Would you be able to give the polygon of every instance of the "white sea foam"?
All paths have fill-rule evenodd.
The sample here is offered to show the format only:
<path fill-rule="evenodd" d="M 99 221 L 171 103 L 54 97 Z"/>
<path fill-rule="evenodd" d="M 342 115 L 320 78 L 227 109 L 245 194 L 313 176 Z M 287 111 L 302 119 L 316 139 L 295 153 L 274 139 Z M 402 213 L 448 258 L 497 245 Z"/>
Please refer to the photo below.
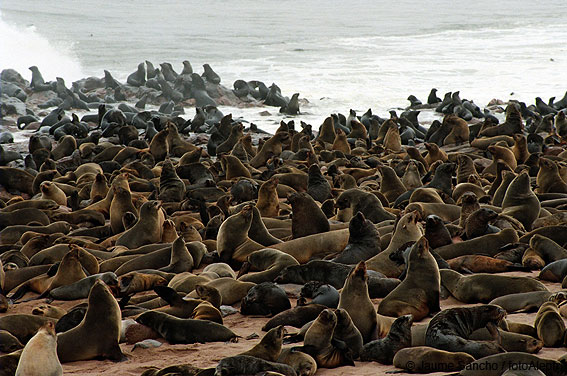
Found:
<path fill-rule="evenodd" d="M 85 77 L 80 63 L 78 59 L 74 54 L 72 48 L 72 43 L 64 45 L 60 44 L 55 45 L 51 43 L 43 36 L 37 33 L 35 25 L 30 25 L 23 27 L 10 24 L 1 19 L 1 12 L 0 15 L 0 66 L 0 70 L 8 68 L 16 69 L 23 77 L 29 80 L 31 79 L 31 72 L 28 68 L 32 65 L 38 66 L 39 70 L 46 81 L 50 81 L 55 80 L 55 77 L 62 77 L 69 82 L 75 80 Z"/>

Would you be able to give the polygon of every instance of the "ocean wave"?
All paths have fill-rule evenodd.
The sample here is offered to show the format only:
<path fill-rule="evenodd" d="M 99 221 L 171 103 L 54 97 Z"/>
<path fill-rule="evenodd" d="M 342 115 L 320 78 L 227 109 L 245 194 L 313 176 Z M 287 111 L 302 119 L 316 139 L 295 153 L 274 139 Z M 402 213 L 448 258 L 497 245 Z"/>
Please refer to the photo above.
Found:
<path fill-rule="evenodd" d="M 50 81 L 55 80 L 56 77 L 62 77 L 69 82 L 85 77 L 80 62 L 73 52 L 73 45 L 54 45 L 46 38 L 38 33 L 35 26 L 31 25 L 24 27 L 12 25 L 3 20 L 0 13 L 0 47 L 0 70 L 8 68 L 16 69 L 24 78 L 31 80 L 31 72 L 28 68 L 32 65 L 38 66 L 45 80 Z"/>

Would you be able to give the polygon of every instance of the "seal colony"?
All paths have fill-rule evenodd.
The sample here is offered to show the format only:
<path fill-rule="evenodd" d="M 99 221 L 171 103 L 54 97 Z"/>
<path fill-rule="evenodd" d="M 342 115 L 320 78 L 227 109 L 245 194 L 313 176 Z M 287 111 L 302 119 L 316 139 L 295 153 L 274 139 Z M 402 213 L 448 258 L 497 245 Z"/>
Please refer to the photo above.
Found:
<path fill-rule="evenodd" d="M 217 104 L 275 106 L 289 116 L 300 115 L 298 94 L 286 99 L 275 84 L 237 80 L 232 91 L 222 86 L 220 76 L 206 63 L 202 75 L 194 73 L 188 60 L 179 75 L 168 62 L 155 67 L 146 60 L 121 84 L 106 70 L 104 78 L 90 77 L 67 86 L 62 79 L 46 83 L 35 66 L 29 84 L 14 70 L 2 70 L 2 127 L 0 155 L 0 301 L 1 375 L 26 374 L 45 364 L 49 374 L 74 373 L 74 366 L 114 374 L 124 364 L 133 374 L 250 375 L 313 375 L 328 367 L 327 374 L 376 374 L 397 369 L 408 372 L 459 372 L 464 375 L 482 375 L 482 361 L 499 366 L 489 374 L 500 375 L 531 366 L 532 374 L 567 375 L 567 362 L 557 350 L 566 347 L 567 288 L 567 153 L 565 149 L 567 96 L 547 104 L 537 97 L 535 104 L 493 101 L 484 110 L 454 91 L 439 99 L 434 88 L 424 103 L 411 94 L 409 107 L 383 118 L 371 112 L 328 115 L 320 127 L 287 117 L 273 135 L 217 109 Z M 14 144 L 9 129 L 33 131 L 24 150 Z M 434 112 L 439 118 L 426 127 L 417 119 L 420 111 Z M 185 107 L 195 105 L 195 117 L 184 119 Z M 78 111 L 98 110 L 98 114 L 78 117 Z M 175 359 L 165 355 L 174 348 Z"/>

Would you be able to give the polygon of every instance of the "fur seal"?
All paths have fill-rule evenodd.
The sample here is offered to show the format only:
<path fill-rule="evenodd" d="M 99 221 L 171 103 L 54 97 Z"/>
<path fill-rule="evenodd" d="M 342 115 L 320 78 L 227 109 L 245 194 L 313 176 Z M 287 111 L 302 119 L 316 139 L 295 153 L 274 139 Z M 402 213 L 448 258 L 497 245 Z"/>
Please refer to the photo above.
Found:
<path fill-rule="evenodd" d="M 57 185 L 50 181 L 44 181 L 40 184 L 39 188 L 42 194 L 41 199 L 53 200 L 58 204 L 63 206 L 67 206 L 67 198 L 64 192 Z"/>
<path fill-rule="evenodd" d="M 506 331 L 501 329 L 498 329 L 502 347 L 507 351 L 520 351 L 528 353 L 537 353 L 543 348 L 543 342 L 529 335 Z M 492 340 L 493 338 L 492 334 L 486 328 L 482 328 L 477 330 L 471 334 L 470 339 L 477 340 Z"/>
<path fill-rule="evenodd" d="M 351 350 L 345 344 L 337 341 L 332 342 L 333 335 L 337 322 L 337 317 L 330 309 L 326 309 L 321 312 L 317 318 L 309 328 L 305 334 L 304 345 L 296 349 L 311 355 L 316 361 L 318 367 L 327 368 L 334 368 L 345 365 L 349 365 L 354 366 Z"/>
<path fill-rule="evenodd" d="M 489 222 L 493 221 L 498 217 L 498 213 L 491 209 L 487 208 L 480 208 L 469 215 L 465 223 L 464 230 L 464 234 L 467 239 L 472 239 L 484 235 L 488 233 L 494 233 L 500 231 L 495 227 L 490 225 Z"/>
<path fill-rule="evenodd" d="M 132 202 L 131 192 L 128 190 L 120 186 L 112 186 L 113 194 L 112 200 L 110 206 L 110 223 L 113 234 L 119 234 L 125 230 L 123 223 L 123 217 L 127 212 L 131 212 L 137 217 L 138 211 Z"/>
<path fill-rule="evenodd" d="M 457 272 L 449 269 L 442 269 L 440 272 L 442 285 L 458 300 L 465 303 L 476 303 L 480 302 L 487 303 L 498 297 L 510 294 L 534 291 L 547 291 L 547 288 L 540 282 L 532 278 L 526 277 L 516 277 L 500 275 L 486 274 L 482 273 L 464 276 Z"/>
<path fill-rule="evenodd" d="M 276 315 L 267 322 L 261 329 L 265 331 L 269 330 L 279 325 L 287 325 L 299 328 L 303 327 L 304 325 L 317 318 L 317 317 L 323 310 L 327 308 L 326 306 L 318 304 L 309 304 L 302 306 L 298 306 L 282 312 Z"/>
<path fill-rule="evenodd" d="M 397 317 L 404 315 L 411 314 L 417 322 L 429 315 L 440 311 L 439 303 L 440 281 L 439 269 L 436 260 L 430 252 L 428 242 L 425 237 L 421 237 L 413 246 L 410 250 L 407 273 L 405 279 L 391 292 L 380 302 L 377 312 L 382 315 Z"/>
<path fill-rule="evenodd" d="M 81 360 L 87 360 L 99 357 L 108 358 L 114 360 L 121 360 L 124 356 L 118 344 L 120 337 L 121 318 L 120 307 L 107 286 L 101 280 L 97 280 L 91 289 L 88 299 L 88 307 L 84 318 L 78 326 L 58 335 L 57 344 L 57 353 L 60 361 L 64 363 Z"/>
<path fill-rule="evenodd" d="M 63 375 L 63 370 L 61 364 L 57 356 L 57 338 L 55 330 L 55 326 L 53 322 L 47 322 L 44 326 L 39 329 L 36 335 L 33 336 L 24 348 L 21 354 L 15 374 L 16 376 L 35 375 L 43 374 L 56 376 Z"/>
<path fill-rule="evenodd" d="M 553 240 L 539 234 L 535 234 L 529 241 L 530 246 L 537 254 L 541 256 L 546 263 L 549 263 L 567 258 L 567 251 Z"/>
<path fill-rule="evenodd" d="M 299 298 L 297 301 L 297 305 L 306 305 L 306 298 L 312 299 L 310 304 L 321 304 L 327 307 L 332 308 L 336 308 L 339 304 L 339 292 L 333 286 L 329 285 L 316 281 L 312 281 L 305 284 L 301 289 L 299 293 Z M 350 315 L 349 318 L 350 321 Z"/>
<path fill-rule="evenodd" d="M 314 164 L 309 167 L 308 174 L 308 182 L 307 193 L 316 201 L 322 203 L 326 200 L 331 196 L 331 187 L 328 181 L 322 174 L 318 165 Z"/>
<path fill-rule="evenodd" d="M 74 300 L 87 298 L 92 287 L 99 278 L 109 286 L 118 286 L 118 279 L 115 273 L 111 272 L 106 272 L 104 273 L 95 274 L 82 279 L 72 284 L 55 288 L 49 292 L 49 297 L 58 300 Z"/>
<path fill-rule="evenodd" d="M 276 362 L 281 352 L 283 340 L 285 332 L 284 326 L 282 325 L 276 327 L 269 330 L 264 336 L 259 343 L 249 350 L 238 355 L 246 355 L 251 356 L 273 362 Z"/>
<path fill-rule="evenodd" d="M 344 286 L 341 292 L 339 302 L 338 308 L 346 310 L 349 314 L 353 322 L 361 334 L 365 343 L 376 337 L 376 332 L 381 331 L 374 306 L 371 301 L 368 292 L 368 275 L 365 261 L 361 261 L 351 272 L 345 281 Z"/>
<path fill-rule="evenodd" d="M 450 259 L 448 263 L 451 269 L 461 273 L 498 273 L 517 270 L 526 271 L 526 268 L 521 264 L 482 255 L 468 255 Z"/>
<path fill-rule="evenodd" d="M 295 265 L 289 266 L 282 270 L 278 276 L 274 281 L 277 283 L 287 283 L 304 284 L 310 281 L 318 281 L 332 286 L 338 290 L 342 287 L 353 269 L 353 267 L 333 262 L 322 260 L 314 260 L 302 265 Z M 372 271 L 368 271 L 368 288 L 370 297 L 375 298 L 384 297 L 400 283 L 396 278 L 386 278 L 380 273 Z"/>
<path fill-rule="evenodd" d="M 288 143 L 290 139 L 288 132 L 279 132 L 274 135 L 263 144 L 262 148 L 258 150 L 257 154 L 250 161 L 250 165 L 255 168 L 260 168 L 258 167 L 264 166 L 269 159 L 274 156 L 278 156 L 282 153 L 283 147 L 283 143 Z"/>
<path fill-rule="evenodd" d="M 24 345 L 13 335 L 9 332 L 5 330 L 0 330 L 0 352 L 6 353 L 10 353 L 24 348 Z"/>
<path fill-rule="evenodd" d="M 524 171 L 512 180 L 506 192 L 502 205 L 502 214 L 510 216 L 521 222 L 526 230 L 530 231 L 532 227 L 532 223 L 538 218 L 541 206 L 539 200 L 530 187 L 529 175 Z"/>
<path fill-rule="evenodd" d="M 380 252 L 380 235 L 378 230 L 370 220 L 366 219 L 363 213 L 357 212 L 351 219 L 349 223 L 349 238 L 348 243 L 344 250 L 331 261 L 346 264 L 356 264 L 361 261 L 366 261 Z"/>
<path fill-rule="evenodd" d="M 258 192 L 258 200 L 256 205 L 262 217 L 274 217 L 278 216 L 279 212 L 279 204 L 278 197 L 276 189 L 279 182 L 277 178 L 272 177 L 272 178 L 262 184 Z"/>
<path fill-rule="evenodd" d="M 284 290 L 272 282 L 263 282 L 251 288 L 241 302 L 241 308 L 240 310 L 243 315 L 274 315 L 291 308 L 291 304 Z"/>
<path fill-rule="evenodd" d="M 474 239 L 468 240 L 461 242 L 447 245 L 434 249 L 441 257 L 447 260 L 461 256 L 473 254 L 482 250 L 482 253 L 490 256 L 494 256 L 499 252 L 500 248 L 510 243 L 514 243 L 519 240 L 517 233 L 514 229 L 505 229 L 495 234 L 490 234 L 481 236 Z"/>
<path fill-rule="evenodd" d="M 545 375 L 550 376 L 559 376 L 565 374 L 567 367 L 562 363 L 556 360 L 541 358 L 534 355 L 521 352 L 507 352 L 488 356 L 477 360 L 467 365 L 459 374 L 461 376 L 501 376 L 510 369 L 519 371 L 515 372 L 523 372 L 522 370 L 528 372 L 541 370 L 545 370 Z M 532 372 L 527 375 L 534 375 Z M 486 366 L 481 366 L 482 363 Z M 540 376 L 540 373 L 535 374 Z"/>
<path fill-rule="evenodd" d="M 450 351 L 460 350 L 469 354 L 478 359 L 486 356 L 495 354 L 503 351 L 498 342 L 496 324 L 505 317 L 506 313 L 502 308 L 494 305 L 483 305 L 473 307 L 453 308 L 447 309 L 435 315 L 428 325 L 426 333 L 426 345 L 443 350 Z M 483 327 L 487 327 L 490 332 L 496 337 L 497 342 L 483 341 L 474 341 L 468 339 L 472 332 Z"/>
<path fill-rule="evenodd" d="M 283 363 L 288 365 L 292 367 L 296 372 L 298 376 L 314 376 L 317 371 L 317 365 L 315 360 L 311 356 L 300 351 L 294 350 L 290 348 L 284 348 L 276 362 Z"/>
<path fill-rule="evenodd" d="M 245 205 L 241 211 L 228 217 L 220 226 L 217 237 L 217 249 L 221 262 L 229 262 L 233 260 L 240 262 L 245 262 L 247 257 L 253 252 L 264 248 L 262 245 L 252 240 L 248 236 L 248 232 L 251 226 L 253 218 L 253 209 L 252 205 Z"/>
<path fill-rule="evenodd" d="M 232 340 L 238 336 L 230 330 L 222 325 L 206 320 L 180 319 L 163 312 L 149 311 L 143 313 L 135 319 L 137 322 L 151 328 L 157 332 L 165 339 L 172 344 L 182 343 L 186 344 L 198 342 L 224 342 Z"/>
<path fill-rule="evenodd" d="M 357 188 L 352 188 L 346 190 L 340 194 L 336 201 L 335 207 L 339 209 L 339 213 L 337 213 L 337 218 L 344 222 L 349 221 L 353 215 L 360 211 L 364 214 L 365 217 L 374 223 L 378 223 L 387 220 L 391 220 L 395 219 L 395 215 L 385 210 L 381 201 L 373 194 Z M 350 215 L 340 218 L 341 211 L 346 211 L 350 211 Z"/>
<path fill-rule="evenodd" d="M 285 267 L 292 265 L 300 265 L 295 258 L 285 253 L 274 249 L 268 248 L 252 252 L 247 259 L 247 263 L 258 272 L 253 272 L 240 276 L 238 279 L 242 281 L 258 283 L 273 281 Z"/>
<path fill-rule="evenodd" d="M 452 243 L 451 235 L 448 230 L 444 223 L 443 219 L 438 216 L 434 215 L 430 215 L 426 217 L 425 232 L 425 237 L 428 241 L 429 245 L 431 249 L 435 249 Z"/>
<path fill-rule="evenodd" d="M 0 330 L 8 331 L 22 343 L 27 343 L 31 337 L 35 335 L 40 328 L 48 322 L 56 322 L 56 319 L 41 316 L 22 314 L 12 314 L 0 317 Z"/>
<path fill-rule="evenodd" d="M 292 206 L 292 234 L 294 239 L 300 238 L 306 236 L 330 231 L 329 221 L 321 209 L 314 200 L 308 193 L 302 192 L 300 193 L 293 193 L 287 197 Z"/>
<path fill-rule="evenodd" d="M 390 259 L 390 255 L 396 251 L 403 245 L 412 241 L 416 241 L 424 235 L 420 224 L 418 223 L 419 215 L 415 210 L 406 214 L 399 220 L 389 243 L 388 247 L 378 254 L 367 261 L 368 269 L 380 272 L 387 276 L 387 277 L 396 278 L 402 273 L 402 269 L 400 266 Z"/>
<path fill-rule="evenodd" d="M 548 291 L 531 291 L 531 292 L 507 294 L 492 300 L 490 304 L 498 305 L 505 309 L 509 313 L 513 313 L 519 311 L 536 311 L 544 302 L 548 301 L 552 293 Z"/>
<path fill-rule="evenodd" d="M 360 359 L 363 361 L 375 361 L 384 364 L 392 364 L 395 354 L 402 349 L 411 346 L 411 326 L 413 322 L 413 318 L 412 315 L 405 315 L 397 318 L 392 324 L 386 337 L 366 343 L 360 355 Z"/>
<path fill-rule="evenodd" d="M 160 192 L 158 198 L 163 202 L 181 202 L 185 195 L 185 183 L 181 180 L 177 174 L 175 169 L 171 161 L 168 158 L 163 165 L 160 176 L 159 190 Z"/>
<path fill-rule="evenodd" d="M 235 356 L 223 358 L 215 368 L 214 376 L 248 375 L 267 374 L 271 373 L 270 371 L 276 372 L 275 375 L 279 374 L 286 376 L 297 376 L 295 371 L 290 365 L 272 362 L 251 356 L 245 355 L 238 355 Z"/>
<path fill-rule="evenodd" d="M 166 266 L 159 269 L 161 271 L 171 273 L 179 273 L 189 271 L 193 269 L 195 263 L 191 254 L 188 249 L 182 236 L 178 236 L 176 240 L 172 243 L 170 263 Z"/>
<path fill-rule="evenodd" d="M 545 347 L 556 347 L 564 345 L 564 339 L 566 328 L 563 319 L 559 313 L 557 304 L 551 300 L 542 304 L 537 313 L 534 324 L 537 331 L 538 338 L 542 340 Z"/>
<path fill-rule="evenodd" d="M 158 243 L 161 239 L 161 234 L 162 226 L 160 223 L 160 204 L 156 201 L 148 201 L 143 204 L 140 209 L 140 217 L 137 223 L 132 227 L 124 232 L 116 241 L 116 245 L 123 245 L 130 249 L 133 249 L 147 244 Z"/>
<path fill-rule="evenodd" d="M 395 355 L 393 359 L 393 366 L 400 368 L 412 373 L 450 372 L 462 370 L 466 365 L 475 361 L 474 357 L 464 352 L 454 352 L 441 350 L 426 346 L 419 346 L 415 347 L 409 347 L 399 350 Z"/>

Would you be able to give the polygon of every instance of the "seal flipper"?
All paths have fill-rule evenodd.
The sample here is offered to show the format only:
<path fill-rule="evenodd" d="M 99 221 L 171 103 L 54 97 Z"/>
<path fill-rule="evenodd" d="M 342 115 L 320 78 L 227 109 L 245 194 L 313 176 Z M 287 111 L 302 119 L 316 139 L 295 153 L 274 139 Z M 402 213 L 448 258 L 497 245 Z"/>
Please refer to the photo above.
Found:
<path fill-rule="evenodd" d="M 114 343 L 109 351 L 102 355 L 103 359 L 109 359 L 113 361 L 114 362 L 121 362 L 129 360 L 128 356 L 123 353 L 122 352 L 118 343 Z"/>
<path fill-rule="evenodd" d="M 122 298 L 119 302 L 119 306 L 121 310 L 125 308 L 128 304 L 130 300 L 133 296 L 134 294 L 130 295 L 127 295 Z"/>
<path fill-rule="evenodd" d="M 47 276 L 52 277 L 56 274 L 60 264 L 60 260 L 59 262 L 57 262 L 50 267 L 47 272 L 46 271 Z"/>
<path fill-rule="evenodd" d="M 26 282 L 16 289 L 16 291 L 9 296 L 6 297 L 15 303 L 18 299 L 22 298 L 29 290 L 29 281 Z"/>
<path fill-rule="evenodd" d="M 181 304 L 183 299 L 182 298 L 175 290 L 169 287 L 165 286 L 158 286 L 154 287 L 154 292 L 156 292 L 160 298 L 164 299 L 170 306 L 180 305 Z"/>

